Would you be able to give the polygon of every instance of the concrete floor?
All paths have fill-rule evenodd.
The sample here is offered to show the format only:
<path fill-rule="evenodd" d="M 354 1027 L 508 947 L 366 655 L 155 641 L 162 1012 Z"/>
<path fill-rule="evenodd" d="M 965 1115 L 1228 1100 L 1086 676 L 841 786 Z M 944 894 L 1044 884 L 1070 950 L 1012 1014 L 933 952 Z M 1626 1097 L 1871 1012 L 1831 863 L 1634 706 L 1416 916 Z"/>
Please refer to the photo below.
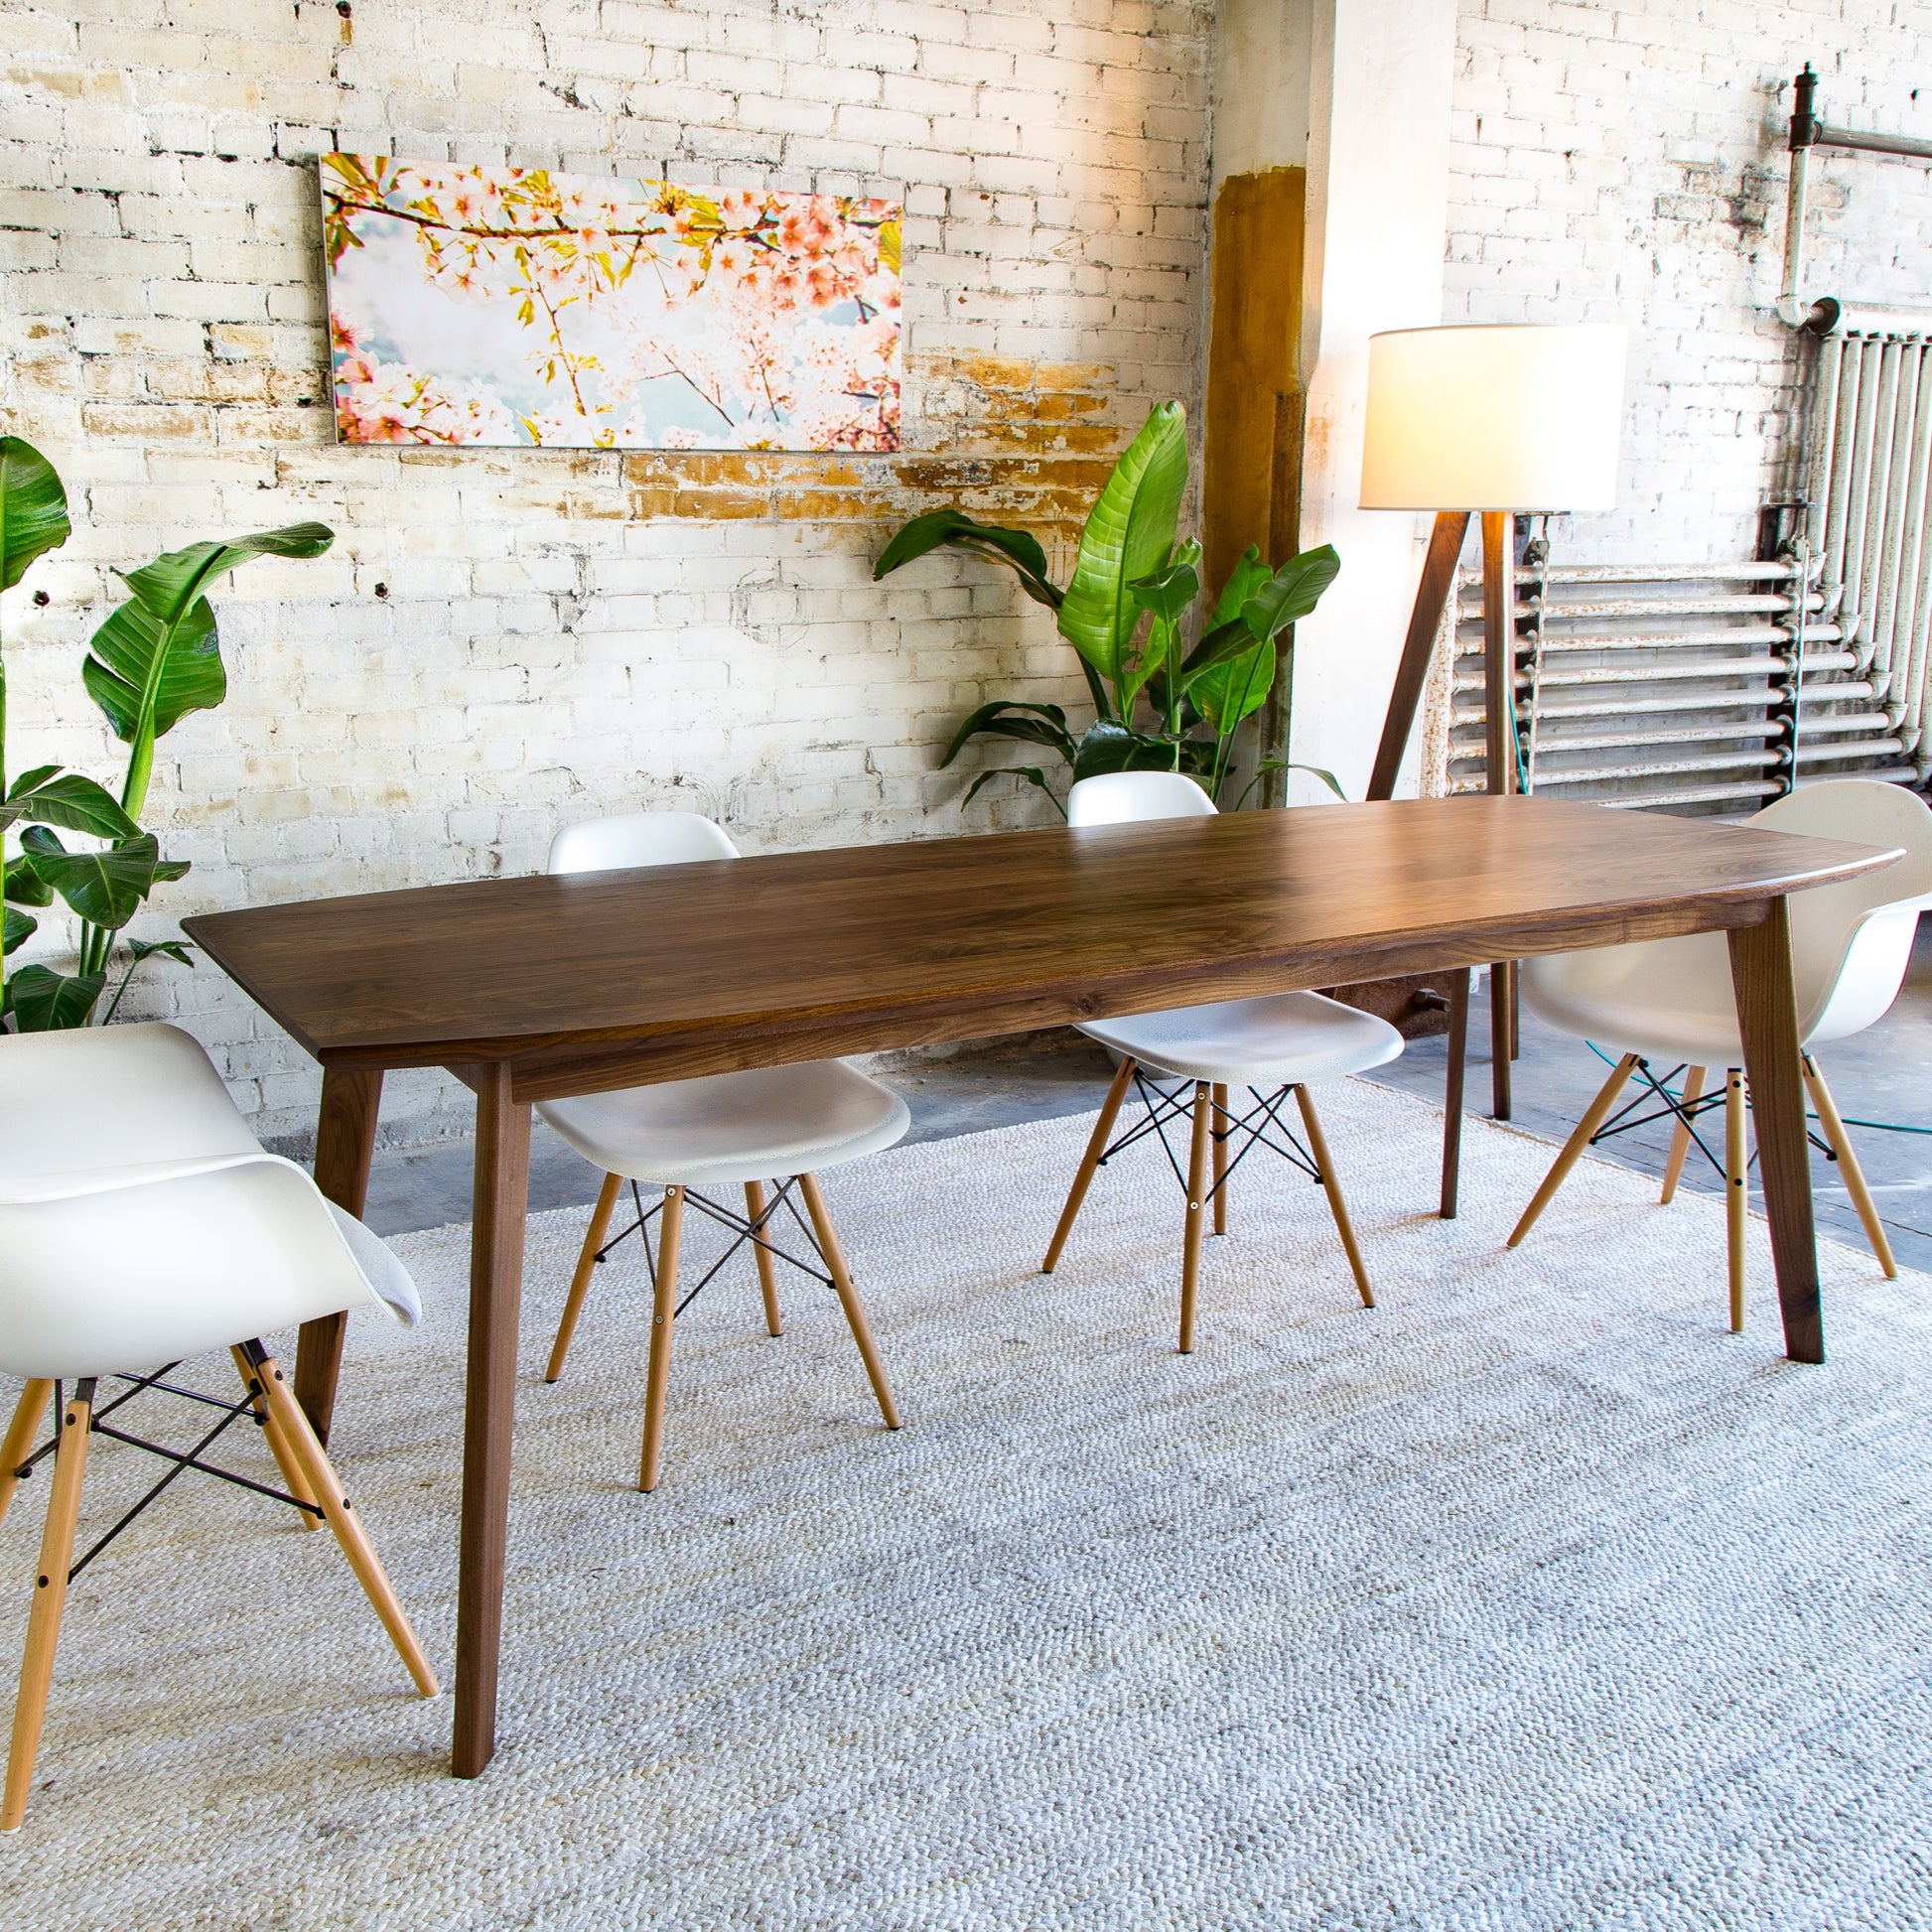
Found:
<path fill-rule="evenodd" d="M 879 1075 L 905 1096 L 914 1118 L 909 1141 L 936 1139 L 1024 1121 L 1075 1114 L 1098 1106 L 1112 1071 L 1104 1053 L 1069 1034 L 1053 1034 L 1038 1042 L 992 1042 L 940 1060 L 897 1056 Z M 1932 1071 L 1932 920 L 1922 925 L 1906 987 L 1883 1023 L 1820 1055 L 1841 1111 L 1849 1120 L 1932 1127 L 1926 1075 Z M 395 1233 L 469 1219 L 472 1150 L 466 1141 L 377 1154 L 366 1216 L 378 1233 Z M 1557 1033 L 1525 1013 L 1514 1082 L 1514 1124 L 1558 1143 L 1566 1137 L 1604 1078 L 1608 1067 L 1583 1042 Z M 1852 1132 L 1901 1265 L 1932 1270 L 1932 1136 L 1854 1127 Z M 596 1173 L 539 1122 L 533 1138 L 530 1204 L 535 1209 L 590 1203 L 599 1189 Z M 1371 1077 L 1384 1084 L 1440 1101 L 1445 1079 L 1446 1041 L 1438 1038 L 1413 1041 L 1401 1059 Z M 1863 1235 L 1833 1163 L 1815 1155 L 1813 1169 L 1820 1231 L 1859 1247 Z M 1661 1175 L 1669 1145 L 1668 1122 L 1623 1135 L 1598 1151 L 1626 1166 Z M 1489 1090 L 1486 1003 L 1478 999 L 1472 1019 L 1467 1096 L 1473 1110 L 1486 1112 Z M 1685 1186 L 1722 1194 L 1722 1177 L 1694 1152 L 1685 1173 Z M 1720 1150 L 1722 1126 L 1706 1138 Z"/>

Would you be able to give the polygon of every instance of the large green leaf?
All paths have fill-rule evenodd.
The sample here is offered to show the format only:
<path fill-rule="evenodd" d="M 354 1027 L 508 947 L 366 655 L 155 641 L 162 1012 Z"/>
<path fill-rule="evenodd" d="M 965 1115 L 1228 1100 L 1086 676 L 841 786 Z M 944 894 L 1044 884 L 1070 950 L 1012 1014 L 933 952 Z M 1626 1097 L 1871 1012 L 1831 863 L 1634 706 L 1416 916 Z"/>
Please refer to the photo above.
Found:
<path fill-rule="evenodd" d="M 60 773 L 60 766 L 46 765 L 21 774 L 0 804 L 0 829 L 18 822 L 57 826 L 114 840 L 138 835 L 140 828 L 105 788 L 78 773 Z"/>
<path fill-rule="evenodd" d="M 1237 618 L 1244 604 L 1270 580 L 1272 573 L 1262 559 L 1258 546 L 1251 544 L 1236 563 L 1216 603 L 1211 621 L 1217 625 Z"/>
<path fill-rule="evenodd" d="M 52 903 L 52 893 L 34 871 L 30 862 L 25 856 L 18 856 L 7 864 L 4 875 L 4 893 L 0 895 L 7 904 L 40 907 Z"/>
<path fill-rule="evenodd" d="M 84 685 L 123 742 L 132 742 L 141 726 L 144 697 L 153 686 L 152 731 L 159 738 L 190 712 L 219 705 L 227 692 L 212 610 L 205 598 L 196 600 L 177 626 L 172 646 L 165 649 L 166 625 L 133 598 L 113 611 L 95 632 L 81 670 Z"/>
<path fill-rule="evenodd" d="M 1311 612 L 1338 573 L 1341 561 L 1331 544 L 1299 554 L 1286 563 L 1240 607 L 1240 618 L 1256 638 L 1270 637 Z"/>
<path fill-rule="evenodd" d="M 38 921 L 29 914 L 7 904 L 0 919 L 0 952 L 9 955 L 38 929 Z"/>
<path fill-rule="evenodd" d="M 1132 582 L 1161 570 L 1173 553 L 1180 504 L 1187 484 L 1186 418 L 1179 402 L 1159 404 L 1113 470 L 1083 527 L 1076 567 L 1059 611 L 1059 630 L 1096 672 L 1118 686 L 1143 612 L 1131 589 Z"/>
<path fill-rule="evenodd" d="M 875 581 L 939 547 L 949 546 L 1011 565 L 1029 596 L 1051 609 L 1058 609 L 1063 594 L 1049 581 L 1043 548 L 1031 533 L 1011 527 L 985 525 L 959 509 L 945 506 L 912 518 L 896 533 L 876 562 L 873 574 Z"/>
<path fill-rule="evenodd" d="M 1132 654 L 1120 679 L 1120 712 L 1123 720 L 1130 720 L 1141 689 L 1174 656 L 1180 624 L 1200 592 L 1198 565 L 1202 554 L 1199 542 L 1191 539 L 1173 550 L 1159 570 L 1131 581 L 1129 589 L 1137 605 L 1154 618 L 1146 643 L 1137 654 Z"/>
<path fill-rule="evenodd" d="M 997 699 L 978 708 L 960 725 L 939 763 L 941 768 L 950 764 L 970 738 L 976 735 L 998 736 L 1051 747 L 1071 763 L 1074 754 L 1074 742 L 1066 727 L 1064 710 L 1058 706 Z"/>
<path fill-rule="evenodd" d="M 1241 654 L 1221 660 L 1194 676 L 1189 685 L 1189 696 L 1218 736 L 1225 736 L 1266 702 L 1277 676 L 1277 652 L 1273 639 L 1264 639 Z"/>
<path fill-rule="evenodd" d="M 292 558 L 312 558 L 326 552 L 334 541 L 334 531 L 319 522 L 305 522 L 226 541 L 207 541 L 159 556 L 147 565 L 122 576 L 139 603 L 165 626 L 176 624 L 213 579 L 260 555 L 274 555 Z"/>
<path fill-rule="evenodd" d="M 10 977 L 7 988 L 9 1008 L 21 1033 L 69 1030 L 85 1026 L 104 985 L 104 975 L 98 973 L 81 976 L 66 975 L 39 964 L 24 967 Z"/>
<path fill-rule="evenodd" d="M 0 435 L 0 589 L 14 588 L 37 557 L 65 542 L 70 532 L 65 490 L 52 464 L 24 439 Z"/>
<path fill-rule="evenodd" d="M 1200 749 L 1181 740 L 1131 731 L 1108 719 L 1092 725 L 1081 739 L 1074 766 L 1075 781 L 1104 772 L 1123 770 L 1195 770 L 1204 768 Z"/>
<path fill-rule="evenodd" d="M 101 851 L 69 853 L 50 830 L 33 825 L 22 836 L 22 850 L 43 882 L 88 923 L 113 931 L 126 924 L 158 880 L 183 876 L 186 863 L 161 861 L 155 835 L 143 833 Z"/>

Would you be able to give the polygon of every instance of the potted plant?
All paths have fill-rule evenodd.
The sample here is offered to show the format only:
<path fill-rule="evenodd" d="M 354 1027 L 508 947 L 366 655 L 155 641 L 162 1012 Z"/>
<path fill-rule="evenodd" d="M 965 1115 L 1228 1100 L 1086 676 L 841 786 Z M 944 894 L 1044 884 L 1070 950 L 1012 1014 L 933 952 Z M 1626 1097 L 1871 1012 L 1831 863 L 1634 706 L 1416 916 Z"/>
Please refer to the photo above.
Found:
<path fill-rule="evenodd" d="M 334 542 L 329 527 L 312 522 L 168 552 L 122 577 L 131 595 L 95 629 L 81 671 L 83 683 L 129 752 L 119 797 L 80 773 L 46 764 L 7 778 L 4 633 L 0 633 L 0 1028 L 9 1015 L 17 1032 L 82 1027 L 95 1020 L 122 932 L 157 885 L 186 875 L 189 864 L 162 858 L 157 838 L 138 822 L 150 790 L 156 742 L 185 716 L 219 704 L 227 693 L 216 624 L 205 592 L 214 581 L 255 555 L 315 557 Z M 63 544 L 71 532 L 65 489 L 52 464 L 27 442 L 0 436 L 0 588 L 12 590 L 38 558 Z M 38 929 L 35 913 L 58 898 L 80 919 L 74 972 L 37 963 L 9 973 L 4 961 Z M 111 1020 L 138 964 L 157 953 L 192 964 L 181 940 L 126 940 L 119 982 L 100 1021 Z M 70 850 L 62 832 L 91 841 Z M 8 831 L 16 833 L 18 852 L 5 851 Z"/>
<path fill-rule="evenodd" d="M 1042 747 L 1056 754 L 1063 768 L 1052 777 L 1038 765 L 1001 766 L 981 773 L 962 799 L 962 807 L 993 779 L 1012 774 L 1040 789 L 1064 815 L 1061 786 L 1102 771 L 1167 768 L 1191 773 L 1220 805 L 1235 778 L 1239 729 L 1266 703 L 1280 672 L 1282 633 L 1312 610 L 1340 568 L 1331 545 L 1304 552 L 1271 569 L 1252 545 L 1235 566 L 1203 622 L 1192 616 L 1201 592 L 1199 542 L 1178 540 L 1178 517 L 1188 479 L 1185 418 L 1180 402 L 1159 404 L 1111 472 L 1083 527 L 1072 577 L 1063 589 L 1050 580 L 1041 543 L 1028 531 L 985 524 L 951 506 L 912 518 L 894 535 L 874 566 L 875 581 L 942 546 L 1012 567 L 1029 597 L 1054 612 L 1058 630 L 1076 651 L 1097 715 L 1076 737 L 1061 706 L 1003 698 L 984 703 L 959 725 L 940 762 L 943 768 L 976 737 L 999 737 Z M 1238 809 L 1267 771 L 1310 769 L 1340 796 L 1340 787 L 1327 770 L 1262 759 L 1249 773 L 1234 803 Z"/>

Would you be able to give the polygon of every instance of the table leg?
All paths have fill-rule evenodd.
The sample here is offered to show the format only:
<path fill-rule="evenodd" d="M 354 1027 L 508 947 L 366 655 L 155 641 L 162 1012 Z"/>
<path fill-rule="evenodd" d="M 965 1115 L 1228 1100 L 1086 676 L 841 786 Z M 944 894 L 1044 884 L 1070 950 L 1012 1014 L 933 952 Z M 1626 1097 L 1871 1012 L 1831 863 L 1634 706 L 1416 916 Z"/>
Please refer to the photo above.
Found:
<path fill-rule="evenodd" d="M 1771 900 L 1769 915 L 1761 924 L 1731 929 L 1728 936 L 1735 1000 L 1738 1013 L 1788 1358 L 1803 1362 L 1823 1362 L 1824 1348 L 1804 1093 L 1786 899 Z"/>
<path fill-rule="evenodd" d="M 324 1068 L 313 1175 L 323 1195 L 358 1218 L 364 1210 L 383 1080 L 381 1069 Z M 346 1321 L 345 1314 L 338 1313 L 302 1324 L 299 1335 L 293 1390 L 321 1445 L 328 1446 Z"/>
<path fill-rule="evenodd" d="M 1459 1177 L 1459 1153 L 1464 1102 L 1465 1068 L 1471 971 L 1464 967 L 1451 974 L 1449 1019 L 1447 1087 L 1446 1091 L 1440 1213 L 1442 1218 L 1456 1218 Z"/>
<path fill-rule="evenodd" d="M 453 1770 L 458 1777 L 477 1777 L 493 1754 L 531 1121 L 530 1106 L 511 1102 L 509 1069 L 496 1065 L 477 1069 L 478 1112 L 461 1530 Z"/>
<path fill-rule="evenodd" d="M 1505 1121 L 1511 1118 L 1512 1096 L 1511 1067 L 1512 1053 L 1514 962 L 1497 962 L 1490 967 L 1491 1057 L 1492 1071 L 1492 1117 Z"/>

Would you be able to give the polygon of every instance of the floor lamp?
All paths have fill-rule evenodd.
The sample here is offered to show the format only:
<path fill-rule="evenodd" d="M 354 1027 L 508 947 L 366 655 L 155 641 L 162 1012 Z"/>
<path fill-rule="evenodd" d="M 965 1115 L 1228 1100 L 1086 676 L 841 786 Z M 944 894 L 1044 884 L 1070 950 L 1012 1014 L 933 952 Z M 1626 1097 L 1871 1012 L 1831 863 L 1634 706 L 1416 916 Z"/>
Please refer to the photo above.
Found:
<path fill-rule="evenodd" d="M 1620 325 L 1447 326 L 1389 332 L 1371 337 L 1361 508 L 1436 511 L 1436 519 L 1370 781 L 1370 799 L 1392 797 L 1472 514 L 1481 517 L 1484 600 L 1484 686 L 1488 791 L 1517 790 L 1512 517 L 1525 512 L 1593 511 L 1613 508 L 1628 332 Z M 1508 1119 L 1514 1036 L 1514 963 L 1497 962 L 1491 972 L 1493 1112 Z M 1467 970 L 1461 972 L 1451 999 L 1449 1134 L 1445 1149 L 1443 1212 L 1453 1215 L 1462 1047 L 1467 1012 Z"/>

